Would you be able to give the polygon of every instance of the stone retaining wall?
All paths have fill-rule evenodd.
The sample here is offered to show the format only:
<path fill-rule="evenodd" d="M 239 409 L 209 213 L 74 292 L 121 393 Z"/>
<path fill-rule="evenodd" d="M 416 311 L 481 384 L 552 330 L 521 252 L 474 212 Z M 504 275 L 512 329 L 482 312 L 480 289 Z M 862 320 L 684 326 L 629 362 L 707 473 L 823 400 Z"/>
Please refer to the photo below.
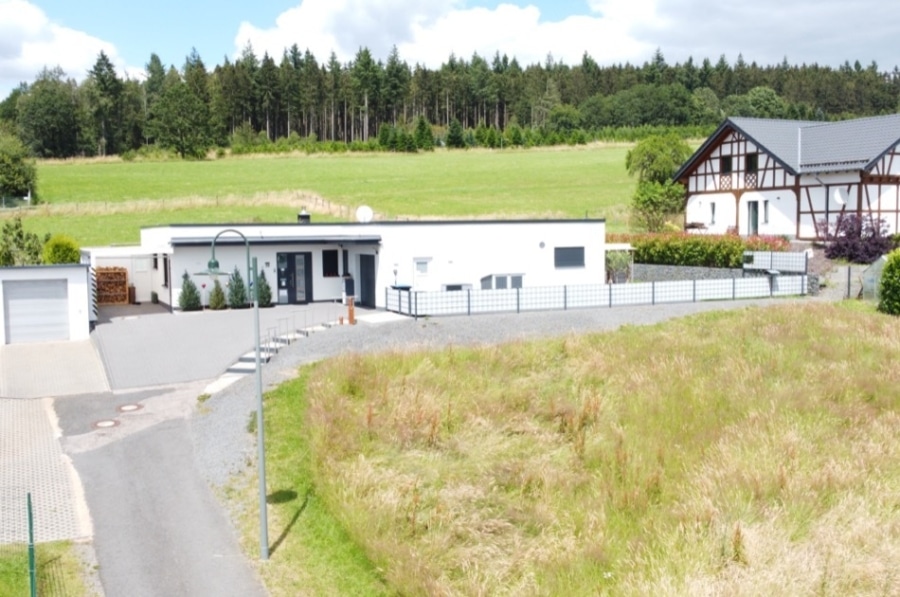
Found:
<path fill-rule="evenodd" d="M 632 282 L 639 282 L 689 280 L 722 279 L 740 278 L 745 276 L 744 271 L 739 268 L 711 268 L 688 266 L 677 266 L 646 264 L 634 263 L 632 273 Z M 808 294 L 814 296 L 819 294 L 819 277 L 814 275 L 808 275 Z M 763 272 L 753 272 L 747 271 L 746 276 L 757 275 L 767 275 Z"/>

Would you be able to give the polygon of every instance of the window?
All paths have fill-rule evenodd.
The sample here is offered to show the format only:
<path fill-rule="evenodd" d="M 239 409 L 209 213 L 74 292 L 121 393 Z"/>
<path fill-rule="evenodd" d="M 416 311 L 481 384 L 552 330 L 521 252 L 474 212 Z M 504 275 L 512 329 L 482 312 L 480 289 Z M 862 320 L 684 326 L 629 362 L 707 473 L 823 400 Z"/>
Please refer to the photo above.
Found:
<path fill-rule="evenodd" d="M 758 171 L 758 153 L 751 153 L 746 156 L 746 171 L 749 173 L 754 173 Z"/>
<path fill-rule="evenodd" d="M 720 172 L 723 174 L 728 174 L 732 172 L 732 156 L 722 156 L 720 159 Z"/>
<path fill-rule="evenodd" d="M 154 254 L 152 260 L 152 269 L 154 270 L 158 270 L 159 263 L 158 262 L 158 254 Z"/>
<path fill-rule="evenodd" d="M 769 201 L 764 199 L 763 204 L 763 223 L 768 223 L 769 219 Z"/>
<path fill-rule="evenodd" d="M 338 265 L 339 261 L 338 256 L 338 250 L 334 249 L 335 250 L 322 250 L 322 271 L 324 277 L 339 277 L 339 272 Z"/>
<path fill-rule="evenodd" d="M 427 275 L 429 268 L 429 259 L 416 259 L 415 262 L 416 273 L 420 275 Z"/>
<path fill-rule="evenodd" d="M 505 274 L 485 276 L 481 280 L 481 290 L 504 289 L 518 289 L 523 287 L 523 275 L 519 274 L 509 275 Z"/>
<path fill-rule="evenodd" d="M 168 255 L 163 255 L 163 282 L 162 287 L 168 287 L 169 283 L 169 260 Z"/>
<path fill-rule="evenodd" d="M 585 266 L 584 247 L 556 247 L 554 250 L 554 260 L 556 268 L 572 268 Z"/>
<path fill-rule="evenodd" d="M 715 224 L 716 216 L 716 206 L 715 202 L 711 202 L 710 204 L 711 212 L 711 218 L 710 222 L 713 226 Z"/>

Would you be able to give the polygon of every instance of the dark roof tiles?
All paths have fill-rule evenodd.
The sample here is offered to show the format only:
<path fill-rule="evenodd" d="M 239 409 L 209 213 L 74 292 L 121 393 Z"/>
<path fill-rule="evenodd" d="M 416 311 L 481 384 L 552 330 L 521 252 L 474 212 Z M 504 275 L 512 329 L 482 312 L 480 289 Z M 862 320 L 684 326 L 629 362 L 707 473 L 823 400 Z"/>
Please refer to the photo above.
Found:
<path fill-rule="evenodd" d="M 869 170 L 879 158 L 900 142 L 900 113 L 885 116 L 871 117 L 835 122 L 800 121 L 735 117 L 727 119 L 716 132 L 685 164 L 676 175 L 676 179 L 684 175 L 709 147 L 711 141 L 726 129 L 733 128 L 746 136 L 763 150 L 772 155 L 794 174 L 811 174 L 852 170 Z"/>

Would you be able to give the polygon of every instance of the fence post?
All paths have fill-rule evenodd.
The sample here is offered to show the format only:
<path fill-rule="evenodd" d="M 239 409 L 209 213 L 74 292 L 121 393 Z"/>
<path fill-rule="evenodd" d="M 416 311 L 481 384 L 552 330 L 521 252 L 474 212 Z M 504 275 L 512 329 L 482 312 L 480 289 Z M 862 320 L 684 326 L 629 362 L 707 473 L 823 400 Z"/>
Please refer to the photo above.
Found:
<path fill-rule="evenodd" d="M 845 298 L 850 300 L 851 296 L 851 272 L 852 266 L 848 264 L 847 269 L 847 279 L 846 294 Z"/>
<path fill-rule="evenodd" d="M 467 289 L 467 315 L 471 316 L 471 289 Z"/>
<path fill-rule="evenodd" d="M 692 281 L 693 282 L 692 287 L 693 285 L 692 291 L 693 295 L 692 296 L 692 302 L 696 302 L 697 301 L 696 294 L 696 283 L 697 281 L 695 277 Z"/>
<path fill-rule="evenodd" d="M 520 313 L 520 290 L 518 287 L 516 290 L 517 308 L 516 310 L 517 314 Z"/>
<path fill-rule="evenodd" d="M 31 597 L 36 597 L 37 593 L 35 552 L 34 539 L 33 516 L 31 492 L 27 492 L 27 508 L 28 530 L 28 549 L 29 567 L 30 593 Z"/>
<path fill-rule="evenodd" d="M 732 278 L 733 282 L 733 287 L 732 296 L 732 300 L 736 300 L 736 278 L 734 277 Z"/>
<path fill-rule="evenodd" d="M 651 304 L 655 306 L 655 281 L 651 281 Z"/>
<path fill-rule="evenodd" d="M 415 319 L 417 319 L 419 314 L 418 313 L 418 292 L 417 290 L 414 294 L 415 298 Z"/>
<path fill-rule="evenodd" d="M 564 310 L 567 310 L 567 285 L 564 285 L 563 290 L 564 290 L 563 301 L 563 306 Z"/>
<path fill-rule="evenodd" d="M 612 288 L 612 284 L 608 284 L 609 294 L 609 305 L 611 309 L 613 307 Z"/>

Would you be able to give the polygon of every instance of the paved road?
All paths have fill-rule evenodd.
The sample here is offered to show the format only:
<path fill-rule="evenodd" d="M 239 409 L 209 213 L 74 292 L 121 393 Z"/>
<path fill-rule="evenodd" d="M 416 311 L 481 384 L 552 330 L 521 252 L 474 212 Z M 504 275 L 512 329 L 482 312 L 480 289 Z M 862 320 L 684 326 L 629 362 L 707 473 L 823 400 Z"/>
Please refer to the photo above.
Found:
<path fill-rule="evenodd" d="M 73 457 L 86 489 L 86 496 L 94 516 L 96 550 L 103 587 L 107 596 L 198 596 L 205 595 L 245 597 L 265 594 L 239 547 L 233 530 L 222 509 L 195 467 L 187 419 L 173 419 Z"/>

